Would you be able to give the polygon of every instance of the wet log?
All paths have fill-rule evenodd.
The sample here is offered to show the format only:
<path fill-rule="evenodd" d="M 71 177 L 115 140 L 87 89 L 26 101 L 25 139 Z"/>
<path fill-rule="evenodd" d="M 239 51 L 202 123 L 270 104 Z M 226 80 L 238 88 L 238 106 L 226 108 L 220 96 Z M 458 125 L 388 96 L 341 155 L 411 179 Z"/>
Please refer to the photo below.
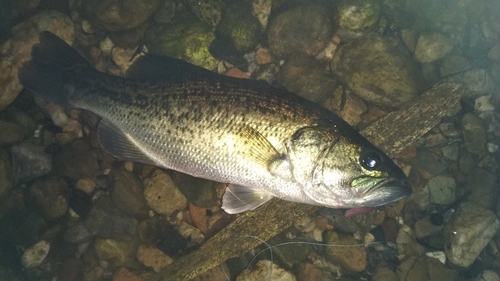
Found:
<path fill-rule="evenodd" d="M 249 236 L 255 236 L 264 241 L 268 240 L 289 228 L 300 218 L 316 211 L 320 207 L 288 202 L 275 199 L 256 211 L 247 212 L 241 215 L 229 225 L 201 246 L 198 250 L 178 259 L 174 263 L 157 273 L 154 280 L 177 281 L 187 281 L 217 266 L 228 259 L 240 256 L 261 244 L 262 242 Z M 441 119 L 460 99 L 462 92 L 458 85 L 445 83 L 434 87 L 398 110 L 390 113 L 360 132 L 389 155 L 393 156 L 437 125 Z"/>

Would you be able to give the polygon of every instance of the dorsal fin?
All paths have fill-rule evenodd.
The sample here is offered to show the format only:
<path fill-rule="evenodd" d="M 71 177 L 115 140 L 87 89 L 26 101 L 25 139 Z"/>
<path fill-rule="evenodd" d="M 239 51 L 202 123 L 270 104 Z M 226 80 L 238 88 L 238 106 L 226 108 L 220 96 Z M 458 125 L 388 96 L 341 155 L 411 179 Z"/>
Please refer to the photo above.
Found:
<path fill-rule="evenodd" d="M 210 78 L 211 76 L 218 77 L 218 74 L 198 66 L 193 65 L 182 60 L 169 57 L 152 54 L 145 54 L 137 59 L 129 68 L 124 77 L 135 79 L 150 81 L 156 81 L 167 80 L 173 77 L 186 76 L 198 76 Z"/>

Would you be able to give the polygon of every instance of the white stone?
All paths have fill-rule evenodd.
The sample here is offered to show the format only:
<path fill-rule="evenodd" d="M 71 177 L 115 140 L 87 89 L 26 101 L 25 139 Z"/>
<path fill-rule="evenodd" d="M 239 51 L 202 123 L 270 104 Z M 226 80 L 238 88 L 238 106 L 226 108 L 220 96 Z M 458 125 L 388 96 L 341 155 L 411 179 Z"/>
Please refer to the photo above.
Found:
<path fill-rule="evenodd" d="M 40 265 L 44 260 L 48 254 L 50 249 L 50 243 L 42 240 L 35 244 L 25 250 L 21 258 L 21 263 L 25 269 L 31 269 L 36 267 Z"/>
<path fill-rule="evenodd" d="M 446 254 L 442 251 L 439 251 L 435 252 L 427 252 L 426 255 L 427 256 L 431 258 L 433 258 L 437 259 L 443 264 L 447 263 L 446 262 Z"/>
<path fill-rule="evenodd" d="M 465 202 L 460 205 L 452 220 L 445 226 L 444 232 L 444 242 L 446 255 L 450 262 L 458 266 L 467 267 L 471 265 L 476 259 L 484 248 L 491 240 L 500 228 L 500 221 L 494 213 L 490 210 L 471 202 Z"/>
<path fill-rule="evenodd" d="M 245 270 L 237 277 L 236 281 L 264 281 L 262 280 L 271 281 L 295 281 L 297 280 L 295 276 L 289 272 L 278 266 L 268 260 L 260 260 L 253 269 L 249 270 L 249 269 Z"/>
<path fill-rule="evenodd" d="M 497 144 L 491 143 L 487 143 L 487 148 L 489 153 L 494 153 L 498 151 L 499 147 Z"/>
<path fill-rule="evenodd" d="M 483 95 L 485 96 L 478 97 L 475 101 L 475 107 L 474 105 L 475 110 L 482 111 L 492 111 L 496 108 L 490 102 L 491 95 Z"/>

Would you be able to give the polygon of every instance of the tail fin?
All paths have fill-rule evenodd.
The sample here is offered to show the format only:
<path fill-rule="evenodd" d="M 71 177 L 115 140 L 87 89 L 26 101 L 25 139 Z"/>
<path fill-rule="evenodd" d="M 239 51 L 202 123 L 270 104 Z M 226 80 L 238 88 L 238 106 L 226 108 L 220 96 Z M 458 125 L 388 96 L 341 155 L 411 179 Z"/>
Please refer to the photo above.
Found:
<path fill-rule="evenodd" d="M 19 71 L 18 76 L 21 83 L 24 87 L 36 95 L 44 99 L 67 107 L 71 107 L 65 89 L 65 84 L 69 82 L 72 77 L 86 73 L 81 71 L 82 68 L 86 69 L 93 70 L 90 64 L 70 46 L 61 39 L 49 31 L 44 31 L 39 34 L 39 39 L 40 43 L 33 45 L 31 53 L 31 60 L 24 63 Z"/>

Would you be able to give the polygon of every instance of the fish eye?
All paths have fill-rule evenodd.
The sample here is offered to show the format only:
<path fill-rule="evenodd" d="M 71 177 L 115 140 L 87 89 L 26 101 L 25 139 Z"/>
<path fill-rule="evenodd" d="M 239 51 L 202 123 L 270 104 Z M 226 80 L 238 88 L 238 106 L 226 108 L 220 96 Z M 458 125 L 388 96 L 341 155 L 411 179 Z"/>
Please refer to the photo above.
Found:
<path fill-rule="evenodd" d="M 360 158 L 360 165 L 364 168 L 368 170 L 374 170 L 378 168 L 381 164 L 382 162 L 382 158 L 380 154 L 374 151 L 366 151 L 368 152 L 362 154 Z"/>

